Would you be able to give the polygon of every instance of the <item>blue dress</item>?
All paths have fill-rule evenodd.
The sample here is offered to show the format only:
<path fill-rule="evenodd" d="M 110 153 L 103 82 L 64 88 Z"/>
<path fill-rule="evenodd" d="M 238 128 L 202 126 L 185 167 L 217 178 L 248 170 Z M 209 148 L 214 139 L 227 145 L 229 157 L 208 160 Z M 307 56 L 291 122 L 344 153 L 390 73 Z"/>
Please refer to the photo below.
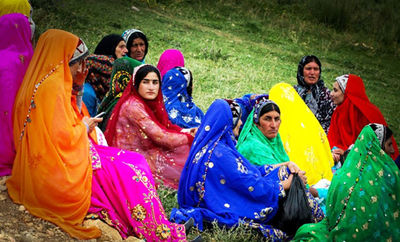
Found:
<path fill-rule="evenodd" d="M 257 228 L 270 240 L 281 240 L 289 238 L 283 231 L 274 228 L 267 223 L 276 215 L 279 205 L 279 200 L 286 195 L 280 181 L 287 179 L 290 173 L 286 165 L 275 168 L 269 165 L 259 166 L 253 165 L 242 156 L 235 148 L 235 140 L 232 129 L 233 124 L 231 111 L 227 102 L 223 100 L 216 100 L 209 108 L 196 135 L 187 161 L 181 175 L 178 191 L 178 199 L 179 209 L 172 209 L 171 218 L 177 222 L 183 222 L 193 217 L 199 229 L 203 229 L 203 221 L 208 222 L 216 221 L 221 225 L 232 226 L 241 223 Z M 323 218 L 323 213 L 316 204 L 316 210 Z"/>
<path fill-rule="evenodd" d="M 83 101 L 88 110 L 91 117 L 93 117 L 96 115 L 98 106 L 99 106 L 100 101 L 99 101 L 93 88 L 89 83 L 84 83 Z"/>

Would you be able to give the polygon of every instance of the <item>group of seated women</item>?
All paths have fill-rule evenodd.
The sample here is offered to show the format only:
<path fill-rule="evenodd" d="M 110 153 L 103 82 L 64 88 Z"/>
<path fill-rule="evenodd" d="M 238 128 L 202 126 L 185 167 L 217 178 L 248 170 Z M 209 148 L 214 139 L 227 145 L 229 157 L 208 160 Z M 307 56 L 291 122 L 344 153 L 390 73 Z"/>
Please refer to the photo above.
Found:
<path fill-rule="evenodd" d="M 83 40 L 67 31 L 51 29 L 41 35 L 34 51 L 31 42 L 31 31 L 27 15 L 11 12 L 0 17 L 0 31 L 9 33 L 12 42 L 0 41 L 0 52 L 10 59 L 0 65 L 1 90 L 11 93 L 1 110 L 1 147 L 0 176 L 11 175 L 7 181 L 8 192 L 13 201 L 23 205 L 34 215 L 55 223 L 75 238 L 86 239 L 99 237 L 101 233 L 97 228 L 82 226 L 84 219 L 98 218 L 115 228 L 123 238 L 134 236 L 151 241 L 185 241 L 191 220 L 200 230 L 215 220 L 221 226 L 232 227 L 240 223 L 257 229 L 269 240 L 362 240 L 374 238 L 396 241 L 400 239 L 400 181 L 399 170 L 393 160 L 399 155 L 393 136 L 378 108 L 369 101 L 361 78 L 353 74 L 337 77 L 331 93 L 321 79 L 321 63 L 316 56 L 305 56 L 300 61 L 297 75 L 298 85 L 294 86 L 284 83 L 275 84 L 268 94 L 249 94 L 233 100 L 217 99 L 210 106 L 205 115 L 192 100 L 193 80 L 191 71 L 186 68 L 182 53 L 175 49 L 166 50 L 161 56 L 157 66 L 144 64 L 149 44 L 143 32 L 133 29 L 125 31 L 121 36 L 114 34 L 103 37 L 92 56 Z M 310 218 L 294 230 L 278 225 L 282 215 L 283 206 L 292 189 L 303 190 Z M 177 191 L 179 208 L 174 208 L 168 220 L 156 190 L 161 184 Z M 336 163 L 342 166 L 333 175 L 332 168 Z M 295 179 L 301 179 L 302 187 L 293 186 Z M 325 185 L 327 194 L 323 194 L 321 184 Z"/>

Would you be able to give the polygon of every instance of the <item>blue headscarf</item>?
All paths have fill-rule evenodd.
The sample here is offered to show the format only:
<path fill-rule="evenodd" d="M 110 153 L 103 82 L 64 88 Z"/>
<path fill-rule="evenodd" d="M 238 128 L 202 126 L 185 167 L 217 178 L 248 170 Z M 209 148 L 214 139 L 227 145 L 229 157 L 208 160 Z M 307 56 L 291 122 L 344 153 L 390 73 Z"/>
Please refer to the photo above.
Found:
<path fill-rule="evenodd" d="M 248 115 L 252 112 L 253 108 L 257 101 L 258 100 L 265 98 L 263 99 L 268 99 L 270 95 L 266 94 L 257 94 L 249 93 L 251 94 L 247 94 L 240 98 L 235 98 L 234 101 L 240 105 L 242 112 L 241 121 L 242 119 L 242 125 L 240 129 L 242 129 L 247 119 Z"/>
<path fill-rule="evenodd" d="M 267 224 L 277 212 L 279 198 L 284 195 L 283 188 L 280 182 L 280 177 L 288 176 L 289 170 L 285 167 L 273 169 L 273 166 L 256 166 L 249 163 L 235 148 L 235 139 L 233 135 L 233 122 L 231 110 L 227 102 L 223 100 L 216 100 L 209 108 L 196 135 L 187 161 L 181 175 L 178 192 L 179 209 L 174 208 L 170 218 L 179 223 L 193 217 L 200 230 L 203 228 L 203 221 L 210 222 L 217 220 L 220 225 L 232 226 L 239 223 L 244 223 L 259 228 L 265 236 L 282 239 L 286 236 L 282 231 L 274 229 Z"/>
<path fill-rule="evenodd" d="M 189 77 L 190 73 L 187 69 L 177 67 L 168 71 L 164 76 L 162 82 L 162 92 L 164 96 L 164 101 L 167 112 L 172 123 L 177 125 L 183 128 L 190 128 L 199 126 L 204 115 L 203 111 L 195 105 L 196 104 L 192 101 L 192 97 L 188 94 L 187 89 L 190 80 L 187 80 L 181 70 L 186 71 Z"/>

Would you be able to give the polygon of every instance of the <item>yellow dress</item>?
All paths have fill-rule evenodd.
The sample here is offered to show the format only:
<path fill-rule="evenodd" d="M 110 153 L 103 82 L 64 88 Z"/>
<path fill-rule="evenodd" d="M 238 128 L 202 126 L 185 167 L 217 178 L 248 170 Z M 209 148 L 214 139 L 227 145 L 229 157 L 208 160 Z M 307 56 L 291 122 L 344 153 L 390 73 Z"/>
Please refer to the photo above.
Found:
<path fill-rule="evenodd" d="M 310 185 L 314 185 L 320 180 L 324 178 L 330 180 L 332 179 L 332 173 L 331 168 L 334 164 L 329 143 L 326 135 L 323 129 L 314 115 L 301 98 L 292 86 L 286 83 L 279 83 L 272 87 L 269 94 L 270 99 L 277 103 L 281 112 L 281 125 L 279 131 L 284 147 L 291 161 L 295 162 L 302 170 L 306 171 L 307 180 Z"/>

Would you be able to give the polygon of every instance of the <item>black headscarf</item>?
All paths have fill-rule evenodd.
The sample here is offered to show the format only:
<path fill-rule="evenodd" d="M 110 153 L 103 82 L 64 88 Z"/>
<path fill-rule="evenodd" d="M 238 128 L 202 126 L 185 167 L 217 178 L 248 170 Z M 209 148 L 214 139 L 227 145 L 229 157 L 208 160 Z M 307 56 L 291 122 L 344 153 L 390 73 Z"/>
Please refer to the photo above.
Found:
<path fill-rule="evenodd" d="M 314 62 L 318 64 L 320 70 L 320 74 L 319 75 L 317 85 L 318 83 L 318 82 L 323 81 L 319 78 L 321 78 L 322 69 L 320 60 L 315 56 L 313 55 L 306 55 L 308 56 L 304 56 L 300 61 L 298 65 L 297 78 L 298 84 L 307 88 L 307 87 L 311 88 L 310 87 L 304 80 L 304 73 L 303 73 L 305 65 L 306 65 L 311 62 Z"/>
<path fill-rule="evenodd" d="M 335 106 L 330 97 L 330 90 L 325 86 L 324 82 L 321 78 L 322 69 L 320 60 L 316 56 L 312 55 L 308 55 L 303 57 L 300 61 L 298 65 L 297 77 L 298 85 L 293 86 L 299 95 L 314 114 L 317 119 L 320 123 L 322 127 L 327 134 L 330 124 L 330 120 Z M 314 62 L 318 64 L 320 71 L 319 77 L 317 83 L 313 85 L 309 85 L 305 82 L 304 77 L 304 66 L 311 62 Z"/>
<path fill-rule="evenodd" d="M 115 34 L 111 34 L 104 37 L 103 38 L 96 47 L 94 53 L 94 54 L 99 55 L 104 55 L 111 56 L 115 59 L 117 59 L 116 55 L 115 54 L 115 50 L 119 43 L 124 40 L 120 35 Z"/>

